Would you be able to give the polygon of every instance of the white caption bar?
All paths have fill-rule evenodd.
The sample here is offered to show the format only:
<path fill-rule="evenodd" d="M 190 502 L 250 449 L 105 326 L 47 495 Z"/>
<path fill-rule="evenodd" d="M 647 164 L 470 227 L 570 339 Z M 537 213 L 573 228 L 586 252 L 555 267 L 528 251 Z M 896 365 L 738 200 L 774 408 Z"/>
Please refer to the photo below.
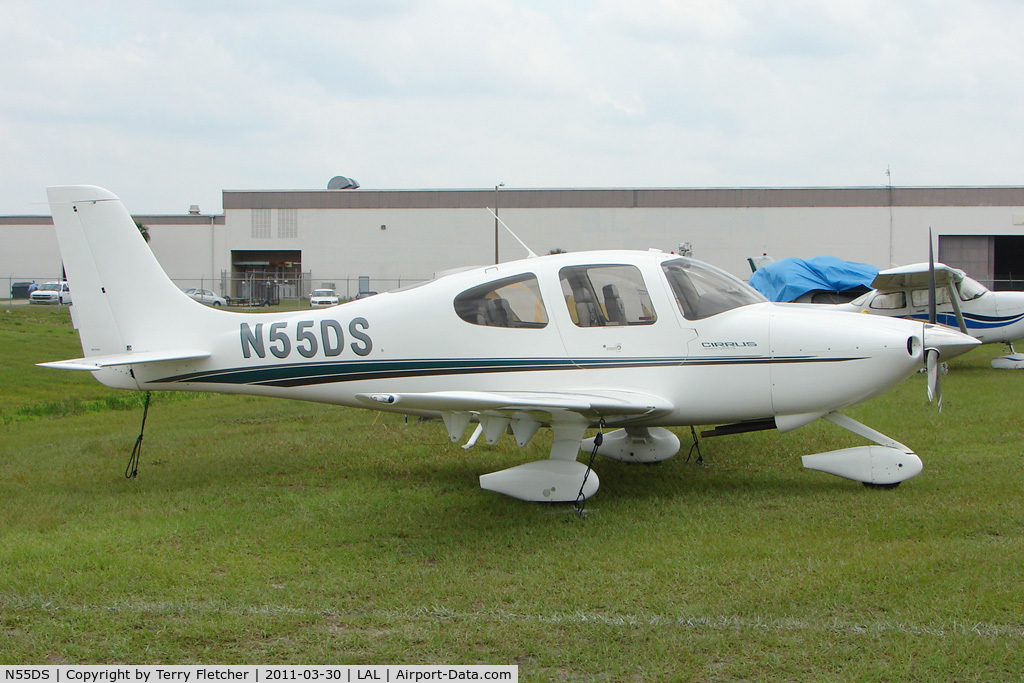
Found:
<path fill-rule="evenodd" d="M 371 682 L 390 683 L 419 683 L 431 681 L 494 681 L 518 683 L 518 665 L 389 665 L 379 666 L 203 665 L 162 666 L 158 665 L 70 665 L 19 666 L 0 665 L 0 682 L 31 683 L 203 683 L 240 681 L 246 683 L 302 682 L 345 683 Z"/>

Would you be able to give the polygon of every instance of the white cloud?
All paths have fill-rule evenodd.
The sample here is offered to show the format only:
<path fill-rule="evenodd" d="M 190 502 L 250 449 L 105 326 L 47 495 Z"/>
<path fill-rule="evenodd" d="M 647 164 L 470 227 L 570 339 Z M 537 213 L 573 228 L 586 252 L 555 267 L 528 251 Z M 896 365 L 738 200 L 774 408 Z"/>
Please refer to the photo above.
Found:
<path fill-rule="evenodd" d="M 182 212 L 191 202 L 217 212 L 223 188 L 322 188 L 333 174 L 353 175 L 366 187 L 555 186 L 881 185 L 889 163 L 896 181 L 907 184 L 1020 184 L 1017 161 L 1024 146 L 1016 133 L 1023 89 L 1024 48 L 1014 31 L 1023 24 L 1024 5 L 1006 0 L 947 2 L 688 0 L 526 2 L 457 0 L 397 0 L 369 3 L 305 2 L 294 8 L 271 2 L 107 2 L 88 4 L 7 2 L 0 39 L 0 213 L 45 213 L 43 186 L 67 181 L 106 184 L 138 211 Z"/>

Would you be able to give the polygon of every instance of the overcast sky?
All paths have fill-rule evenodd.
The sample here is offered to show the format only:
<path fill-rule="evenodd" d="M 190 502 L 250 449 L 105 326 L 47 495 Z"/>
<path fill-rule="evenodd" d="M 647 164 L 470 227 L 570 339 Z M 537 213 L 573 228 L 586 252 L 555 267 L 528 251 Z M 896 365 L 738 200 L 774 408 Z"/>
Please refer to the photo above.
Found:
<path fill-rule="evenodd" d="M 1007 0 L 804 0 L 535 0 L 192 1 L 68 2 L 0 0 L 0 215 L 49 213 L 44 189 L 48 184 L 100 184 L 120 195 L 133 213 L 183 213 L 194 203 L 205 213 L 221 212 L 221 189 L 321 189 L 335 175 L 348 175 L 372 188 L 579 187 L 883 186 L 888 166 L 894 185 L 1024 185 L 1024 2 Z"/>

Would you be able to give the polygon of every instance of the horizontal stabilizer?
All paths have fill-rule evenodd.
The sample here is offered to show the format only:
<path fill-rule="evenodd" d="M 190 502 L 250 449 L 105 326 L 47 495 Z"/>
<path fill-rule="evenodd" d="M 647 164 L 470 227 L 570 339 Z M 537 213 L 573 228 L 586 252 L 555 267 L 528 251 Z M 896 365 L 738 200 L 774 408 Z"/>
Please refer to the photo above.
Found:
<path fill-rule="evenodd" d="M 157 351 L 131 352 L 41 363 L 36 364 L 42 367 L 70 370 L 89 371 L 95 371 L 108 367 L 138 364 L 193 360 L 207 358 L 211 355 L 209 351 L 187 350 Z"/>

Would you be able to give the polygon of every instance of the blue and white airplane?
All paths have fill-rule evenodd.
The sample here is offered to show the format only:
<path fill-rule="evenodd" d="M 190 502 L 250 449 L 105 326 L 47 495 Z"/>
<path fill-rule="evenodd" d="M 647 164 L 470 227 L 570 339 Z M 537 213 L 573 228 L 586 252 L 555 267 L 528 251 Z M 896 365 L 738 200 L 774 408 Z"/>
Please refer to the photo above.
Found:
<path fill-rule="evenodd" d="M 1024 354 L 1015 353 L 1012 342 L 1024 338 L 1024 291 L 991 291 L 959 270 L 936 262 L 935 267 L 936 302 L 936 322 L 957 328 L 985 343 L 1005 343 L 1010 354 L 993 360 L 994 367 L 1024 367 Z M 835 305 L 838 309 L 925 321 L 929 319 L 928 305 L 929 295 L 929 263 L 921 263 L 880 271 L 871 284 L 873 290 L 846 304 Z"/>
<path fill-rule="evenodd" d="M 75 296 L 72 317 L 81 339 L 84 357 L 41 365 L 88 372 L 108 386 L 133 390 L 206 391 L 288 398 L 399 413 L 440 417 L 453 443 L 475 422 L 469 446 L 481 436 L 495 444 L 507 431 L 524 447 L 542 426 L 554 432 L 550 458 L 480 476 L 481 487 L 524 500 L 550 502 L 588 499 L 599 488 L 596 473 L 577 459 L 581 449 L 626 462 L 656 462 L 676 455 L 681 442 L 666 426 L 723 425 L 718 431 L 792 430 L 822 418 L 861 436 L 873 444 L 804 456 L 803 466 L 874 486 L 894 486 L 922 471 L 922 461 L 910 448 L 838 412 L 891 389 L 936 357 L 946 360 L 971 349 L 978 341 L 953 329 L 904 320 L 780 306 L 770 302 L 737 278 L 699 261 L 654 251 L 596 251 L 535 257 L 453 273 L 413 287 L 331 307 L 285 312 L 233 312 L 209 308 L 189 298 L 165 275 L 121 201 L 107 190 L 90 186 L 50 187 L 48 194 L 61 253 Z M 584 440 L 588 428 L 616 430 Z"/>

